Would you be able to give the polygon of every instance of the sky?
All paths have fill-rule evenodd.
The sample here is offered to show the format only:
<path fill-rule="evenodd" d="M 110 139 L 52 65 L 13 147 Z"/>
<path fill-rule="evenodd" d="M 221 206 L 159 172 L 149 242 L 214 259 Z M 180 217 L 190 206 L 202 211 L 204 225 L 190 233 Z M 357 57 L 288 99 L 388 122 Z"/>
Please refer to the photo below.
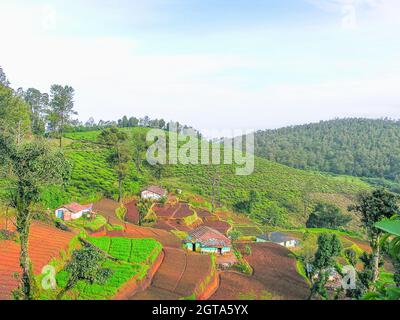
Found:
<path fill-rule="evenodd" d="M 0 64 L 6 73 L 13 87 L 36 88 L 47 93 L 52 84 L 71 85 L 76 90 L 75 108 L 84 122 L 92 116 L 96 120 L 115 120 L 125 115 L 129 116 L 159 118 L 178 121 L 205 130 L 267 129 L 345 117 L 400 118 L 400 0 L 135 0 L 44 1 L 0 0 Z"/>

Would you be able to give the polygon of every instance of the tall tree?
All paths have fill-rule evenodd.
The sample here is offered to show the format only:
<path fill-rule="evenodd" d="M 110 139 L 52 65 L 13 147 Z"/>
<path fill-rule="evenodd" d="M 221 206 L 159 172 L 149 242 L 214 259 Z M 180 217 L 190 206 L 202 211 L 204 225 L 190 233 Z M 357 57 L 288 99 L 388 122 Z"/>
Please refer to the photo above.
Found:
<path fill-rule="evenodd" d="M 9 87 L 10 83 L 7 78 L 6 75 L 1 66 L 0 67 L 0 84 L 6 87 Z"/>
<path fill-rule="evenodd" d="M 337 235 L 333 234 L 326 233 L 322 233 L 318 239 L 318 247 L 312 266 L 312 270 L 310 279 L 312 283 L 311 291 L 309 299 L 315 296 L 317 293 L 325 299 L 328 299 L 327 292 L 325 287 L 331 271 L 335 265 L 335 259 L 340 253 L 342 249 L 341 243 Z"/>
<path fill-rule="evenodd" d="M 59 137 L 59 141 L 60 149 L 62 146 L 62 139 L 64 131 L 66 126 L 70 124 L 72 120 L 71 118 L 73 115 L 77 115 L 77 113 L 74 109 L 74 90 L 71 86 L 52 85 L 50 91 L 51 99 L 50 103 L 49 118 L 50 123 L 53 131 L 57 132 Z"/>
<path fill-rule="evenodd" d="M 373 269 L 372 282 L 376 282 L 379 277 L 379 266 L 381 259 L 381 245 L 380 241 L 383 234 L 383 231 L 375 227 L 376 223 L 386 218 L 389 218 L 399 213 L 400 211 L 398 204 L 397 205 L 398 198 L 397 196 L 383 189 L 379 189 L 367 194 L 361 194 L 356 205 L 350 207 L 349 209 L 357 212 L 361 214 L 361 220 L 367 232 L 371 248 L 372 248 L 372 261 Z"/>
<path fill-rule="evenodd" d="M 28 250 L 28 240 L 32 218 L 34 213 L 32 207 L 39 201 L 41 191 L 45 186 L 63 183 L 70 173 L 70 167 L 68 163 L 61 152 L 52 150 L 45 142 L 38 140 L 17 145 L 7 136 L 0 134 L 0 152 L 3 156 L 0 164 L 8 168 L 5 171 L 7 178 L 10 183 L 9 202 L 16 211 L 16 225 L 19 236 L 21 246 L 20 259 L 20 265 L 22 270 L 21 287 L 22 297 L 25 299 L 32 299 L 34 286 L 33 278 Z"/>
<path fill-rule="evenodd" d="M 15 93 L 11 88 L 7 87 L 0 83 L 0 131 L 11 135 L 16 143 L 20 143 L 24 138 L 30 134 L 31 123 L 30 119 L 29 108 L 23 99 L 17 95 Z"/>
<path fill-rule="evenodd" d="M 30 88 L 25 92 L 23 94 L 24 99 L 30 107 L 32 126 L 32 133 L 39 135 L 43 135 L 45 132 L 45 115 L 48 110 L 47 110 L 49 103 L 49 95 L 46 93 L 42 93 L 38 90 L 34 88 Z"/>
<path fill-rule="evenodd" d="M 118 178 L 118 188 L 119 192 L 118 201 L 121 202 L 123 194 L 122 189 L 123 180 L 127 175 L 129 171 L 129 164 L 131 160 L 131 154 L 130 147 L 127 134 L 115 127 L 111 127 L 103 130 L 99 136 L 99 142 L 103 144 L 108 145 L 111 149 L 111 153 L 108 159 L 109 164 L 116 170 Z"/>

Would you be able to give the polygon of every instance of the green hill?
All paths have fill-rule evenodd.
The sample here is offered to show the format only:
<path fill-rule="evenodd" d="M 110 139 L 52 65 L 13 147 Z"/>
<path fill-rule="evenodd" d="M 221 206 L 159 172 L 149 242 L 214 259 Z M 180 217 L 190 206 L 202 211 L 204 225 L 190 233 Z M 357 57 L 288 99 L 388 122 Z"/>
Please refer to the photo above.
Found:
<path fill-rule="evenodd" d="M 400 192 L 400 121 L 396 121 L 384 119 L 379 120 L 355 119 L 340 119 L 298 126 L 294 126 L 275 130 L 257 131 L 255 137 L 255 155 L 296 168 L 321 171 L 369 178 L 370 183 L 385 185 L 394 191 Z"/>
<path fill-rule="evenodd" d="M 235 166 L 231 165 L 208 166 L 204 165 L 167 165 L 160 181 L 151 174 L 151 169 L 147 165 L 140 175 L 132 165 L 130 175 L 124 183 L 124 191 L 127 195 L 137 193 L 141 187 L 149 183 L 156 183 L 166 186 L 172 190 L 178 188 L 188 192 L 201 195 L 210 200 L 212 193 L 212 177 L 216 169 L 221 176 L 220 189 L 221 205 L 230 209 L 247 200 L 252 189 L 260 193 L 251 214 L 254 219 L 261 220 L 266 219 L 277 225 L 286 226 L 300 226 L 304 224 L 314 202 L 322 200 L 335 203 L 345 209 L 347 205 L 359 191 L 370 189 L 369 185 L 357 178 L 346 176 L 336 176 L 316 172 L 304 171 L 292 168 L 260 158 L 255 159 L 255 172 L 249 176 L 235 176 Z M 96 143 L 97 135 L 101 132 L 70 133 L 65 136 L 74 141 L 65 147 L 66 154 L 73 164 L 73 172 L 71 180 L 64 190 L 49 190 L 44 197 L 49 206 L 54 206 L 67 200 L 77 200 L 82 201 L 94 199 L 103 195 L 112 196 L 117 196 L 117 182 L 115 174 L 107 165 L 106 160 L 108 149 Z M 125 129 L 129 133 L 146 130 L 142 128 Z"/>

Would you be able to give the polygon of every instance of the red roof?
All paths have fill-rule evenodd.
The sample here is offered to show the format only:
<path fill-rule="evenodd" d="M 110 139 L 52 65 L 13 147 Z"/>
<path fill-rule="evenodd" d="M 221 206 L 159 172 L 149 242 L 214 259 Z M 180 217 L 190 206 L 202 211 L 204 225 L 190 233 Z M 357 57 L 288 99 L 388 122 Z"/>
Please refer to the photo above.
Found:
<path fill-rule="evenodd" d="M 93 204 L 83 205 L 81 205 L 75 202 L 70 204 L 62 206 L 62 208 L 64 208 L 68 210 L 73 213 L 76 213 L 85 210 L 91 210 L 93 206 Z"/>
<path fill-rule="evenodd" d="M 202 226 L 190 232 L 189 235 L 188 239 L 192 242 L 196 242 L 201 243 L 202 246 L 213 247 L 226 247 L 231 245 L 231 240 L 218 231 L 209 227 L 205 226 Z"/>

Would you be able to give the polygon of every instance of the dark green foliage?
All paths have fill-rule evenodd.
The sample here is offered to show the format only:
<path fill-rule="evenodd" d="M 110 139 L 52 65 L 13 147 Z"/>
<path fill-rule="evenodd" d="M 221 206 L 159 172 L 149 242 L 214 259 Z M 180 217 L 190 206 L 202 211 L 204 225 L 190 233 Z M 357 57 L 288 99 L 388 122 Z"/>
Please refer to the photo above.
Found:
<path fill-rule="evenodd" d="M 400 209 L 397 203 L 399 197 L 383 189 L 378 189 L 369 194 L 361 194 L 358 200 L 358 204 L 349 208 L 352 210 L 360 213 L 362 218 L 362 222 L 367 232 L 372 250 L 373 268 L 373 275 L 371 284 L 377 281 L 379 276 L 379 265 L 381 258 L 381 238 L 383 234 L 382 230 L 376 227 L 376 223 L 386 218 L 390 218 L 395 215 L 399 215 Z"/>
<path fill-rule="evenodd" d="M 352 249 L 346 249 L 345 252 L 345 256 L 348 261 L 353 267 L 356 266 L 358 260 L 356 251 Z"/>
<path fill-rule="evenodd" d="M 72 122 L 71 116 L 78 114 L 73 110 L 74 106 L 74 90 L 71 86 L 52 85 L 50 91 L 51 99 L 48 119 L 50 123 L 50 127 L 53 132 L 57 134 L 60 141 L 60 147 L 62 147 L 62 142 L 63 134 L 67 126 L 69 126 Z"/>
<path fill-rule="evenodd" d="M 311 291 L 309 299 L 313 298 L 317 294 L 324 299 L 328 298 L 326 287 L 330 271 L 335 268 L 336 260 L 335 262 L 336 257 L 340 255 L 342 249 L 342 245 L 339 238 L 336 234 L 322 233 L 318 238 L 318 248 L 313 261 L 312 266 L 312 271 L 310 279 L 312 283 Z"/>
<path fill-rule="evenodd" d="M 6 87 L 7 87 L 11 84 L 10 83 L 7 78 L 6 75 L 1 66 L 0 67 L 0 85 L 2 85 Z"/>
<path fill-rule="evenodd" d="M 384 178 L 400 182 L 400 122 L 384 119 L 380 120 L 360 119 L 340 119 L 329 121 L 322 121 L 318 123 L 290 127 L 274 130 L 260 131 L 256 133 L 255 154 L 280 163 L 302 169 L 309 169 L 348 175 L 368 177 Z"/>
<path fill-rule="evenodd" d="M 16 225 L 20 238 L 21 244 L 20 265 L 22 269 L 22 279 L 21 286 L 22 298 L 27 299 L 33 299 L 33 278 L 28 251 L 28 240 L 31 222 L 33 217 L 33 206 L 39 202 L 41 191 L 46 187 L 53 184 L 62 184 L 69 175 L 70 171 L 69 163 L 65 159 L 63 154 L 59 151 L 54 151 L 45 143 L 41 140 L 36 140 L 28 143 L 18 144 L 14 144 L 12 139 L 0 133 L 0 149 L 2 156 L 2 164 L 6 169 L 5 171 L 8 184 L 8 199 L 7 203 L 16 210 Z"/>
<path fill-rule="evenodd" d="M 79 250 L 75 250 L 72 254 L 71 260 L 66 264 L 65 270 L 69 275 L 66 286 L 60 293 L 57 298 L 61 299 L 66 292 L 70 290 L 80 281 L 86 282 L 90 284 L 98 283 L 100 285 L 105 283 L 108 278 L 112 275 L 111 269 L 101 267 L 106 260 L 105 256 L 98 251 L 93 248 L 89 247 L 85 247 Z"/>
<path fill-rule="evenodd" d="M 318 249 L 315 255 L 315 258 L 313 264 L 314 269 L 319 271 L 327 269 L 331 267 L 335 266 L 335 258 L 340 255 L 341 249 L 342 251 L 342 246 L 339 238 L 336 234 L 322 233 L 318 238 Z"/>
<path fill-rule="evenodd" d="M 23 97 L 26 102 L 30 108 L 30 113 L 32 124 L 32 132 L 37 135 L 44 135 L 45 131 L 46 120 L 45 117 L 48 111 L 47 109 L 49 105 L 49 95 L 46 93 L 42 93 L 38 90 L 34 88 L 30 88 L 25 92 L 23 92 Z"/>
<path fill-rule="evenodd" d="M 13 138 L 14 142 L 19 143 L 30 134 L 31 124 L 30 118 L 29 107 L 22 98 L 15 94 L 15 93 L 11 88 L 7 87 L 0 83 L 0 134 L 7 135 Z"/>
<path fill-rule="evenodd" d="M 371 237 L 375 237 L 382 234 L 384 232 L 374 226 L 376 223 L 385 218 L 391 218 L 392 216 L 400 213 L 400 209 L 397 203 L 398 199 L 398 196 L 386 191 L 383 189 L 378 189 L 371 192 L 373 193 L 363 194 L 359 195 L 358 204 L 350 207 L 351 210 L 359 212 L 362 216 L 362 222 L 364 226 L 367 230 Z"/>
<path fill-rule="evenodd" d="M 337 229 L 344 226 L 353 219 L 349 216 L 343 215 L 338 207 L 334 205 L 326 203 L 318 203 L 315 207 L 308 220 L 306 224 L 307 228 L 320 228 Z"/>

